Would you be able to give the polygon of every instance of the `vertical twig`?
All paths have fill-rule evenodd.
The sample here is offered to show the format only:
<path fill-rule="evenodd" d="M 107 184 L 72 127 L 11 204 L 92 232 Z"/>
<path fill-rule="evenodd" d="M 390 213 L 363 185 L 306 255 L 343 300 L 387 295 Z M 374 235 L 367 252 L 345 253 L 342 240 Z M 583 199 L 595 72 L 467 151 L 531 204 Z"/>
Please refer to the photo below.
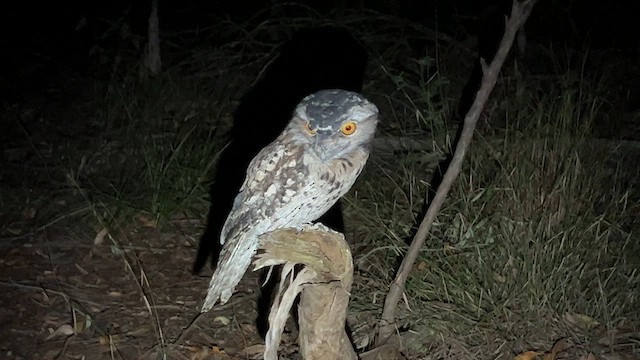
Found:
<path fill-rule="evenodd" d="M 148 42 L 145 50 L 144 59 L 145 66 L 152 75 L 156 75 L 160 72 L 161 68 L 160 40 L 159 33 L 158 3 L 158 0 L 152 0 L 151 7 L 151 11 L 148 22 Z"/>
<path fill-rule="evenodd" d="M 512 45 L 517 32 L 525 22 L 537 0 L 527 0 L 523 1 L 513 0 L 511 15 L 506 21 L 504 34 L 494 58 L 489 66 L 481 59 L 483 75 L 481 84 L 473 103 L 465 117 L 462 131 L 451 162 L 446 171 L 434 197 L 416 233 L 386 297 L 385 301 L 376 345 L 380 346 L 386 342 L 395 331 L 395 311 L 404 289 L 405 282 L 430 230 L 430 228 L 454 181 L 460 173 L 465 154 L 471 141 L 476 124 L 481 113 L 497 80 L 498 75 Z"/>

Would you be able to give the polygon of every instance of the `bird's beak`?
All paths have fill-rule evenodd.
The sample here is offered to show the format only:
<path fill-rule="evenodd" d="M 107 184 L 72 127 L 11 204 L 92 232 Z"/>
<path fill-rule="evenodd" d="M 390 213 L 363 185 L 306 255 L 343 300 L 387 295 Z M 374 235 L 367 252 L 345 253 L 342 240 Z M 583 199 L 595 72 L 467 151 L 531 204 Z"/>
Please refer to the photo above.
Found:
<path fill-rule="evenodd" d="M 317 158 L 318 158 L 323 162 L 327 162 L 331 156 L 331 154 L 329 150 L 326 145 L 326 142 L 320 141 L 324 134 L 318 133 L 317 133 L 314 139 L 312 148 Z"/>

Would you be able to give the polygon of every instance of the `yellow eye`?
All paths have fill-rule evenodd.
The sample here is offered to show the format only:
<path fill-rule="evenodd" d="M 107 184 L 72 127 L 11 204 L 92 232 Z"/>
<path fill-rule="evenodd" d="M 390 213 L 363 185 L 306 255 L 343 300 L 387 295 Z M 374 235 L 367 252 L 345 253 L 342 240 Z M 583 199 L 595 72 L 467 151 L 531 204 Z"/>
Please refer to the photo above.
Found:
<path fill-rule="evenodd" d="M 341 126 L 341 129 L 340 129 L 343 134 L 347 136 L 354 134 L 356 130 L 357 126 L 357 124 L 353 121 L 348 121 Z"/>
<path fill-rule="evenodd" d="M 316 131 L 312 129 L 309 123 L 310 122 L 306 122 L 304 126 L 305 130 L 311 135 L 315 135 L 316 133 Z"/>

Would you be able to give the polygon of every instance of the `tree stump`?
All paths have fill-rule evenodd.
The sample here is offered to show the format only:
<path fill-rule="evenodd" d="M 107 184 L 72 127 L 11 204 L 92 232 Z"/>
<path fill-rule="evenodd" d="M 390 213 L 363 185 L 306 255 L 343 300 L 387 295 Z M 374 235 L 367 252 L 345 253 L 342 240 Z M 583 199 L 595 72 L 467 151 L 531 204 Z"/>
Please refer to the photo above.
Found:
<path fill-rule="evenodd" d="M 296 229 L 280 229 L 261 236 L 261 247 L 254 262 L 255 270 L 276 265 L 283 265 L 279 287 L 269 314 L 269 328 L 266 338 L 264 360 L 277 360 L 277 350 L 285 324 L 297 295 L 301 294 L 298 310 L 300 352 L 305 360 L 358 359 L 345 329 L 346 314 L 353 277 L 353 264 L 350 249 L 342 234 L 334 231 L 320 224 L 315 224 Z M 304 266 L 296 275 L 294 269 L 299 264 Z"/>

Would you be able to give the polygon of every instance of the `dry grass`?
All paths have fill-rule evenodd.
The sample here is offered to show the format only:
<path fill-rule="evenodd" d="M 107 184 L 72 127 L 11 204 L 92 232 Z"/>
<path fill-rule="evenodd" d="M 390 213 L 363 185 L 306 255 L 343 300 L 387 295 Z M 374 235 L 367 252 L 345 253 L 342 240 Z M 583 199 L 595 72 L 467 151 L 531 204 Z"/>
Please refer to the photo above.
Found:
<path fill-rule="evenodd" d="M 633 171 L 625 173 L 620 170 L 633 167 L 631 157 L 613 143 L 590 138 L 591 125 L 601 117 L 602 93 L 578 72 L 568 71 L 556 77 L 556 88 L 542 91 L 541 86 L 524 79 L 503 86 L 502 108 L 491 114 L 502 119 L 503 126 L 492 126 L 493 119 L 478 133 L 465 170 L 438 219 L 423 255 L 407 284 L 406 299 L 399 324 L 399 332 L 419 332 L 422 342 L 405 344 L 420 353 L 428 343 L 458 344 L 460 352 L 428 358 L 489 358 L 507 344 L 510 350 L 530 349 L 539 341 L 551 343 L 561 337 L 576 337 L 583 342 L 579 331 L 571 332 L 567 319 L 576 314 L 585 315 L 610 330 L 637 321 L 638 291 L 640 286 L 638 248 L 638 185 Z M 356 196 L 349 197 L 348 217 L 356 224 L 356 260 L 360 274 L 353 300 L 355 318 L 363 322 L 376 315 L 395 269 L 413 233 L 428 187 L 424 182 L 426 169 L 399 157 L 394 164 L 385 163 L 382 177 L 369 178 L 361 183 Z"/>

